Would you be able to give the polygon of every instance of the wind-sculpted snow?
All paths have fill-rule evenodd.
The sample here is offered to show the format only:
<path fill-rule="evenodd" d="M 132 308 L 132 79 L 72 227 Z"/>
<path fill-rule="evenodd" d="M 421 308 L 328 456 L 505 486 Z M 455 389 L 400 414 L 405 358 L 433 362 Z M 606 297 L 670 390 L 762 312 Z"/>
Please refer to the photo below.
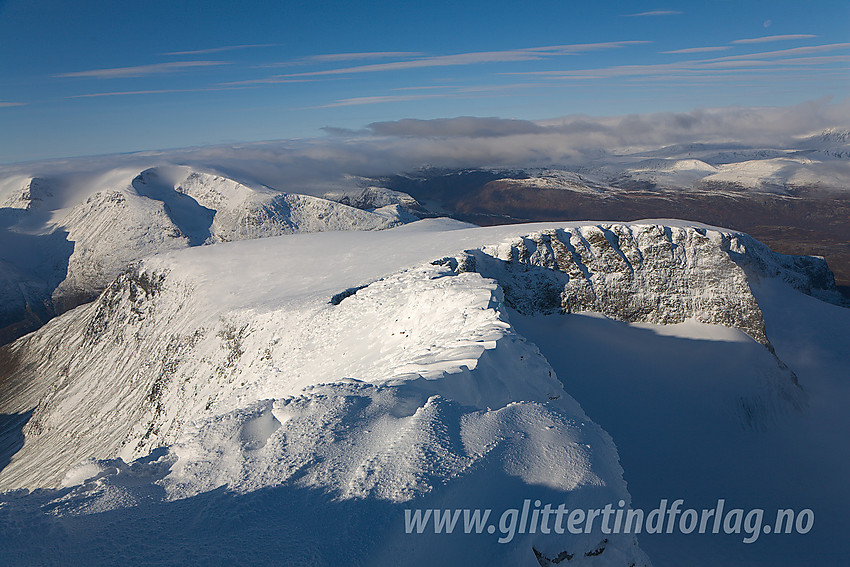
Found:
<path fill-rule="evenodd" d="M 2 437 L 13 440 L 18 431 L 24 445 L 0 457 L 0 488 L 48 487 L 54 491 L 14 498 L 3 505 L 38 519 L 38 506 L 51 505 L 61 517 L 150 508 L 172 522 L 222 487 L 235 499 L 273 488 L 282 507 L 301 490 L 351 503 L 346 514 L 335 515 L 331 503 L 292 512 L 309 518 L 289 536 L 307 542 L 318 527 L 341 535 L 317 554 L 330 563 L 348 548 L 358 562 L 380 564 L 403 552 L 406 564 L 487 559 L 492 565 L 546 564 L 546 560 L 575 555 L 594 564 L 649 564 L 631 534 L 560 536 L 521 533 L 509 546 L 483 536 L 404 535 L 402 508 L 519 508 L 525 498 L 587 509 L 630 500 L 612 439 L 592 421 L 562 385 L 575 377 L 557 375 L 537 347 L 517 333 L 509 314 L 594 311 L 619 320 L 669 324 L 690 321 L 736 328 L 770 346 L 750 278 L 780 276 L 806 292 L 830 286 L 814 260 L 783 259 L 744 236 L 677 221 L 468 228 L 445 220 L 420 221 L 391 231 L 294 235 L 162 253 L 124 271 L 95 302 L 79 307 L 0 350 L 0 414 L 18 416 L 8 421 Z M 804 408 L 805 398 L 790 370 L 758 359 L 765 378 L 721 397 L 722 418 L 739 427 L 770 427 L 769 417 Z"/>
<path fill-rule="evenodd" d="M 93 299 L 131 263 L 158 252 L 206 244 L 307 232 L 342 230 L 377 230 L 396 226 L 416 219 L 396 206 L 383 207 L 371 212 L 306 195 L 286 194 L 263 187 L 252 188 L 225 177 L 176 166 L 162 166 L 141 171 L 116 170 L 83 184 L 88 188 L 67 189 L 65 178 L 11 179 L 2 185 L 7 197 L 0 215 L 0 247 L 0 314 L 0 345 L 34 329 L 51 317 Z"/>
<path fill-rule="evenodd" d="M 282 297 L 275 304 L 230 298 L 220 305 L 206 303 L 207 293 L 228 293 L 166 261 L 155 259 L 119 277 L 97 302 L 72 311 L 6 348 L 19 362 L 29 349 L 71 350 L 28 377 L 39 382 L 25 387 L 21 372 L 3 379 L 14 398 L 5 400 L 0 411 L 38 406 L 22 430 L 27 442 L 1 474 L 4 487 L 70 484 L 91 476 L 102 480 L 89 486 L 86 506 L 101 512 L 137 499 L 95 486 L 121 484 L 121 466 L 89 464 L 75 470 L 72 465 L 90 458 L 130 461 L 170 445 L 171 473 L 156 481 L 168 499 L 192 498 L 224 485 L 241 494 L 272 486 L 295 486 L 328 491 L 343 499 L 423 505 L 450 505 L 452 494 L 468 503 L 470 496 L 492 507 L 490 488 L 511 485 L 511 490 L 495 499 L 509 508 L 524 498 L 562 497 L 577 507 L 628 499 L 612 442 L 565 392 L 539 351 L 510 329 L 497 284 L 474 273 L 458 274 L 445 267 L 426 263 L 384 276 L 333 305 L 328 294 L 304 300 Z M 526 534 L 505 551 L 520 564 L 535 560 L 530 548 L 556 556 L 566 543 L 547 540 L 533 542 Z M 645 563 L 630 535 L 608 542 L 609 556 Z M 426 536 L 406 543 L 414 562 L 426 563 L 441 548 Z M 591 551 L 600 543 L 589 535 L 570 541 L 571 551 Z M 395 539 L 404 519 L 398 514 L 398 523 L 381 533 Z M 49 384 L 37 378 L 53 373 L 66 377 Z M 487 545 L 456 551 L 472 558 Z M 288 240 L 275 241 L 283 249 Z"/>
<path fill-rule="evenodd" d="M 26 427 L 36 445 L 50 446 L 51 459 L 63 454 L 70 463 L 91 455 L 92 445 L 66 442 L 83 435 L 93 420 L 110 422 L 110 433 L 124 438 L 88 438 L 88 442 L 130 460 L 177 440 L 185 424 L 206 414 L 234 410 L 253 397 L 275 398 L 300 392 L 304 387 L 346 379 L 379 384 L 405 383 L 426 398 L 437 393 L 473 407 L 500 407 L 529 397 L 545 401 L 561 392 L 558 381 L 550 377 L 540 356 L 513 334 L 499 310 L 495 284 L 474 273 L 456 275 L 442 267 L 428 266 L 379 281 L 335 306 L 326 303 L 299 309 L 275 309 L 266 313 L 209 310 L 192 292 L 193 284 L 160 272 L 130 271 L 119 278 L 96 302 L 70 313 L 57 334 L 52 325 L 9 346 L 11 352 L 45 336 L 53 349 L 72 343 L 80 354 L 54 360 L 61 365 L 54 370 L 40 369 L 39 374 L 61 372 L 69 378 L 28 400 L 16 394 L 16 405 L 38 404 L 39 409 Z M 487 354 L 502 342 L 514 345 L 511 349 L 528 349 L 521 364 L 510 363 L 511 372 L 487 372 L 487 381 L 471 373 L 479 366 L 499 367 Z M 62 471 L 42 468 L 36 459 L 18 459 L 0 474 L 16 477 L 21 484 L 38 478 L 54 483 Z M 514 381 L 513 376 L 535 371 L 547 379 Z M 111 376 L 109 380 L 88 383 L 93 372 Z"/>

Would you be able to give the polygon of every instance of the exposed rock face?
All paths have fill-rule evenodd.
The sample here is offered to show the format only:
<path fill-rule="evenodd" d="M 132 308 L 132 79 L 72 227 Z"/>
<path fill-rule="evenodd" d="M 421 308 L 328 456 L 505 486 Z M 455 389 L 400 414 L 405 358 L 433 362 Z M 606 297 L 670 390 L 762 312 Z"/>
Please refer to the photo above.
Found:
<path fill-rule="evenodd" d="M 541 231 L 513 241 L 468 252 L 453 261 L 459 271 L 476 271 L 501 283 L 508 304 L 525 314 L 594 311 L 622 321 L 673 324 L 694 318 L 700 322 L 738 328 L 760 343 L 769 346 L 762 314 L 749 286 L 751 278 L 778 277 L 802 292 L 840 304 L 844 299 L 836 290 L 832 275 L 822 258 L 778 255 L 747 235 L 710 229 L 649 224 L 601 224 L 568 229 Z"/>
<path fill-rule="evenodd" d="M 31 210 L 40 208 L 44 200 L 54 196 L 50 184 L 41 178 L 36 177 L 30 179 L 23 187 L 20 191 L 12 194 L 1 207 L 16 209 Z"/>

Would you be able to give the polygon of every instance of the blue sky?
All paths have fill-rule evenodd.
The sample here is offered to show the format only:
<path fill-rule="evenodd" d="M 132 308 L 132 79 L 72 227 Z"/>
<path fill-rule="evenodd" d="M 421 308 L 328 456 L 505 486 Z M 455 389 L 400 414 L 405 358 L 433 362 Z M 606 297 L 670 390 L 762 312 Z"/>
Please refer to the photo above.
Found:
<path fill-rule="evenodd" d="M 322 127 L 358 129 L 372 122 L 414 118 L 469 116 L 539 119 L 575 114 L 610 115 L 732 106 L 783 106 L 828 97 L 843 101 L 850 91 L 850 1 L 571 2 L 350 2 L 168 2 L 0 0 L 0 163 L 57 157 L 325 135 Z"/>

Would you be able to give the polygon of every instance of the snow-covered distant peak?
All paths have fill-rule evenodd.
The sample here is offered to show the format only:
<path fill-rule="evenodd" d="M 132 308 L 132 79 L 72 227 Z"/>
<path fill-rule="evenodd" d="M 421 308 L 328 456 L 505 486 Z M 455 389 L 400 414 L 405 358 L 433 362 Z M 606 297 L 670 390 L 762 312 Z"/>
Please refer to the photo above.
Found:
<path fill-rule="evenodd" d="M 815 156 L 820 159 L 831 160 L 846 160 L 850 159 L 850 128 L 831 128 L 815 134 L 801 140 L 799 154 Z"/>
<path fill-rule="evenodd" d="M 718 168 L 698 159 L 653 159 L 643 161 L 629 167 L 630 171 L 640 172 L 645 171 L 692 171 L 715 172 Z"/>
<path fill-rule="evenodd" d="M 850 128 L 831 128 L 825 130 L 816 137 L 817 140 L 828 143 L 841 144 L 850 144 Z"/>
<path fill-rule="evenodd" d="M 600 193 L 609 188 L 605 183 L 588 175 L 566 170 L 549 168 L 543 169 L 534 168 L 524 171 L 522 175 L 515 175 L 498 181 L 507 181 L 514 186 L 583 192 Z M 519 172 L 505 172 L 510 174 Z"/>
<path fill-rule="evenodd" d="M 142 171 L 132 182 L 134 188 L 138 191 L 143 192 L 153 190 L 161 191 L 170 189 L 188 196 L 194 199 L 204 206 L 212 208 L 235 208 L 250 200 L 256 200 L 269 197 L 280 193 L 265 187 L 249 187 L 232 179 L 212 173 L 200 171 L 186 166 L 177 166 L 171 165 L 152 168 Z"/>
<path fill-rule="evenodd" d="M 678 190 L 691 188 L 698 184 L 703 178 L 717 172 L 717 168 L 699 159 L 655 159 L 642 160 L 634 164 L 629 165 L 615 174 L 614 183 L 624 180 L 648 183 L 655 187 L 663 189 L 671 189 Z"/>
<path fill-rule="evenodd" d="M 323 198 L 351 206 L 359 209 L 374 210 L 384 207 L 397 205 L 408 211 L 421 211 L 421 206 L 413 197 L 406 193 L 372 185 L 365 187 L 338 189 L 324 193 Z"/>
<path fill-rule="evenodd" d="M 283 193 L 261 185 L 249 186 L 225 176 L 181 165 L 163 165 L 140 170 L 120 168 L 96 174 L 43 177 L 15 176 L 0 182 L 0 198 L 4 198 L 4 230 L 0 234 L 0 345 L 38 326 L 50 317 L 94 298 L 121 272 L 133 262 L 159 252 L 192 246 L 296 233 L 342 230 L 380 230 L 416 220 L 409 212 L 394 204 L 368 211 L 312 196 Z"/>
<path fill-rule="evenodd" d="M 14 187 L 19 185 L 20 189 L 12 189 L 6 198 L 5 202 L 1 206 L 16 209 L 23 209 L 28 210 L 45 208 L 46 202 L 50 201 L 54 194 L 49 181 L 37 177 L 28 179 L 13 178 L 7 182 L 7 185 Z"/>
<path fill-rule="evenodd" d="M 770 192 L 784 192 L 794 186 L 794 181 L 803 179 L 804 172 L 810 171 L 817 164 L 812 159 L 801 157 L 785 157 L 781 158 L 745 161 L 722 165 L 713 173 L 703 176 L 699 183 L 707 186 L 716 185 L 726 185 L 744 189 L 758 190 Z M 819 179 L 817 175 L 813 183 L 829 183 L 830 179 L 826 178 Z"/>

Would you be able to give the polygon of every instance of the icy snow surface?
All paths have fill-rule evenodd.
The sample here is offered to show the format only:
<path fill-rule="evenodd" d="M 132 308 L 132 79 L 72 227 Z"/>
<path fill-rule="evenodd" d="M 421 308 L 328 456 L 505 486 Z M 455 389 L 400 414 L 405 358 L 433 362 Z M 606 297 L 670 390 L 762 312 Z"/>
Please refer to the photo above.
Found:
<path fill-rule="evenodd" d="M 633 536 L 518 534 L 510 544 L 497 544 L 497 535 L 404 534 L 404 508 L 490 508 L 496 516 L 528 499 L 593 509 L 641 495 L 641 506 L 654 507 L 653 497 L 692 498 L 694 507 L 712 507 L 711 498 L 743 498 L 742 505 L 817 507 L 823 532 L 792 547 L 758 543 L 747 553 L 775 563 L 774 548 L 802 559 L 818 552 L 813 546 L 838 539 L 837 503 L 849 502 L 834 479 L 848 470 L 846 457 L 825 456 L 828 420 L 846 424 L 833 395 L 847 398 L 839 348 L 847 335 L 830 335 L 829 359 L 794 351 L 790 316 L 808 313 L 804 345 L 821 333 L 846 331 L 849 311 L 803 294 L 836 299 L 822 260 L 777 255 L 745 235 L 679 221 L 622 223 L 567 223 L 476 228 L 454 221 L 433 218 L 386 231 L 298 234 L 166 252 L 117 277 L 96 302 L 78 307 L 1 350 L 0 488 L 17 489 L 0 495 L 0 544 L 12 561 L 87 563 L 246 563 L 262 560 L 283 564 L 537 565 L 539 557 L 575 556 L 570 565 L 649 564 Z M 691 539 L 653 541 L 657 565 L 695 563 Z M 741 551 L 741 537 L 697 542 L 710 548 L 709 565 Z M 810 463 L 802 468 L 773 452 L 787 440 L 806 445 L 789 453 Z M 838 372 L 825 395 L 825 372 Z M 816 470 L 820 461 L 835 465 L 828 473 Z M 785 493 L 796 480 L 802 490 Z"/>

